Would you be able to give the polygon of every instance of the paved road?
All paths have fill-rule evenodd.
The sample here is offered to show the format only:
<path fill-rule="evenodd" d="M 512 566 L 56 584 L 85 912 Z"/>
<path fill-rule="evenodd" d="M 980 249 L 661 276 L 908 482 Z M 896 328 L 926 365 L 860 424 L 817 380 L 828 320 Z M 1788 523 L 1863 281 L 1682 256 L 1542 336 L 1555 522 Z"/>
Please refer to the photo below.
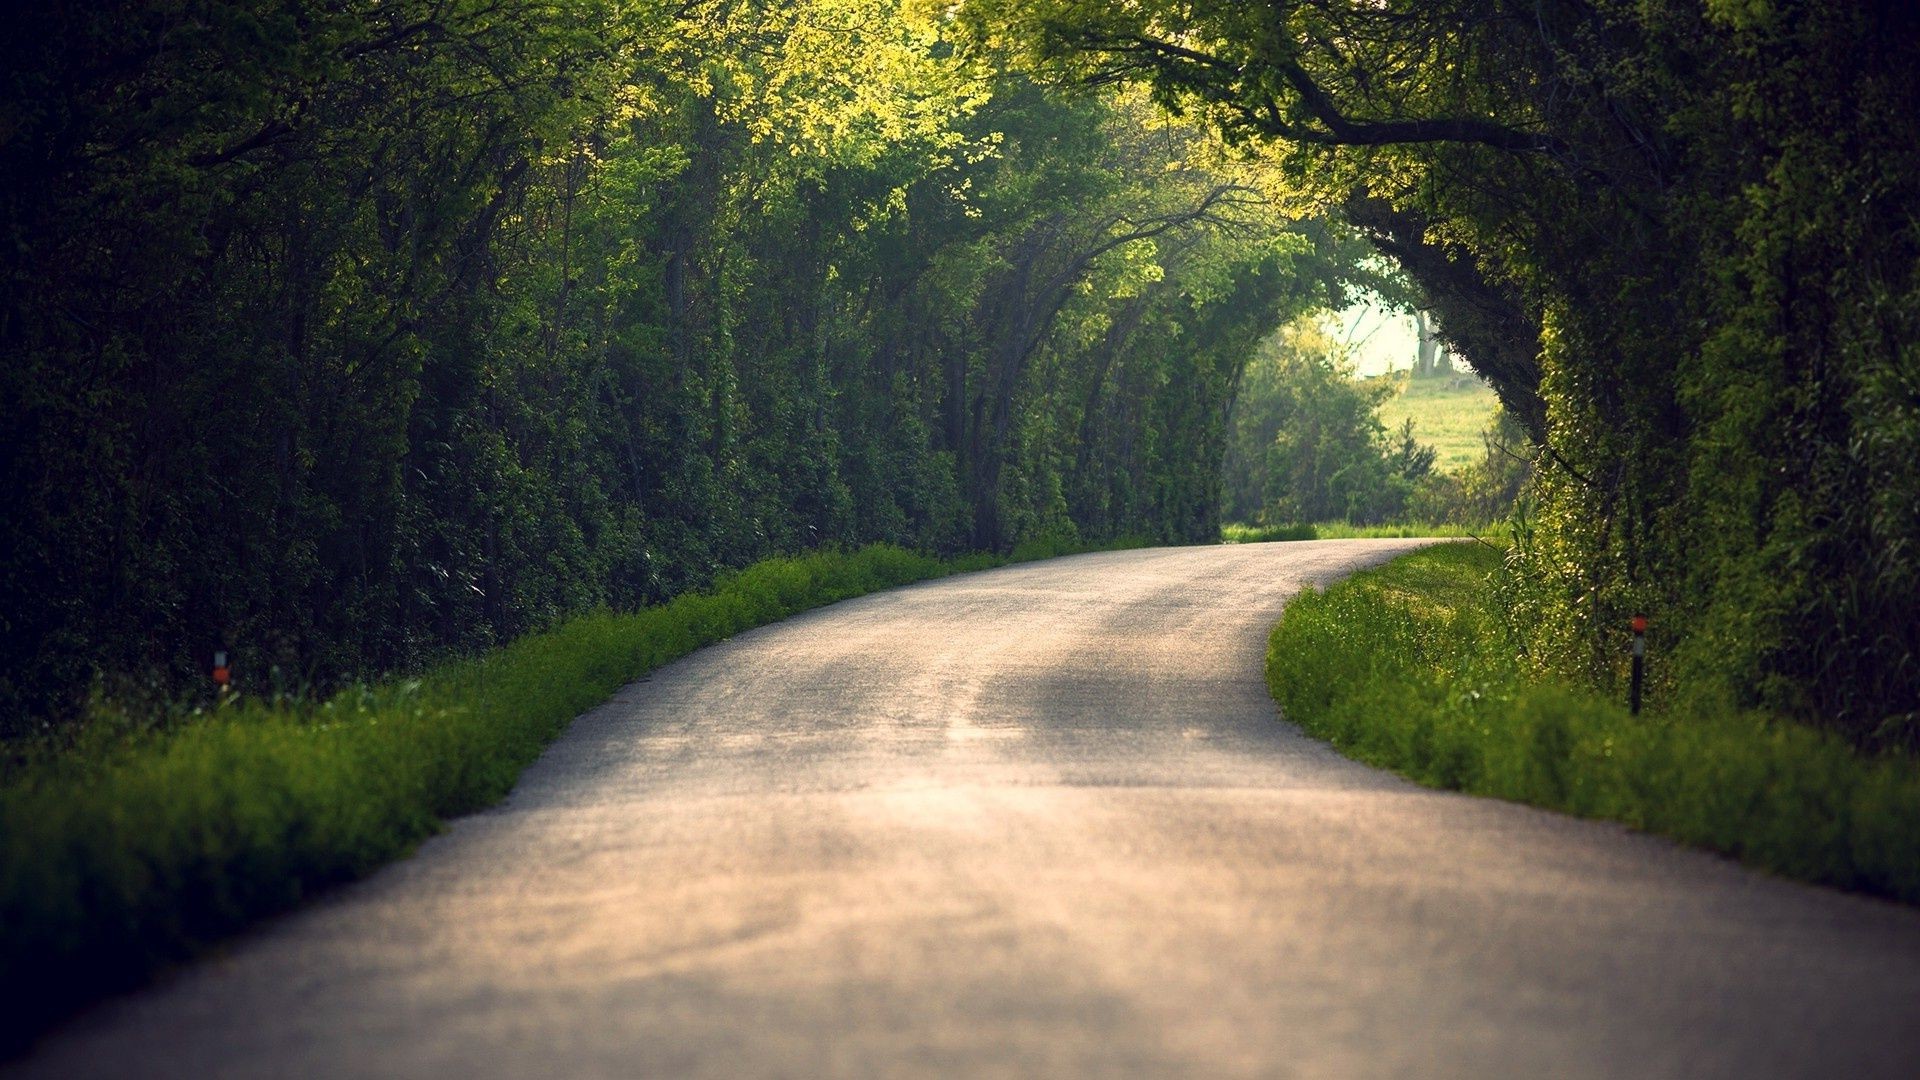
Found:
<path fill-rule="evenodd" d="M 750 633 L 672 665 L 579 720 L 499 808 L 461 820 L 408 861 L 263 929 L 152 991 L 103 1006 L 54 1035 L 24 1066 L 25 1075 L 591 1077 L 1126 1076 L 1920 1076 L 1920 912 L 1780 881 L 1622 829 L 1418 788 L 1342 759 L 1275 719 L 1259 676 L 1265 631 L 1290 593 L 1413 546 L 1392 540 L 1113 552 L 999 570 L 858 599 Z"/>

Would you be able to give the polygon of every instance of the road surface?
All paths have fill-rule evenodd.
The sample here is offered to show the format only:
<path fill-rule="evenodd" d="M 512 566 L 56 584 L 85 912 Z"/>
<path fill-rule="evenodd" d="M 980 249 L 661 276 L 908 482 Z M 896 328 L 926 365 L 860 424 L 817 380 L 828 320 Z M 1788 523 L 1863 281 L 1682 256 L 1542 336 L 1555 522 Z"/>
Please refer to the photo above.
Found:
<path fill-rule="evenodd" d="M 25 1076 L 865 1077 L 872 1076 L 1705 1077 L 1920 1076 L 1920 911 L 1770 878 L 1626 829 L 1417 787 L 1342 759 L 1277 719 L 1260 679 L 1265 633 L 1291 593 L 1415 546 L 1401 541 L 1331 541 L 1084 555 L 933 582 L 840 604 L 745 634 L 669 666 L 579 720 L 498 808 L 462 819 L 410 859 L 258 930 L 148 991 L 102 1005 L 56 1032 L 16 1068 Z"/>

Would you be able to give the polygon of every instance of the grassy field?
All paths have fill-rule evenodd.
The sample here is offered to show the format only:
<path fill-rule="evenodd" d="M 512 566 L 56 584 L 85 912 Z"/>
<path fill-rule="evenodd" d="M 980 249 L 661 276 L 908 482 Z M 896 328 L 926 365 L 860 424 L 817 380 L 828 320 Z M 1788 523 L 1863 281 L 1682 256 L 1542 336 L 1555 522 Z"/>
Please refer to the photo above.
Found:
<path fill-rule="evenodd" d="M 1381 405 L 1377 414 L 1390 432 L 1397 432 L 1406 419 L 1413 419 L 1416 440 L 1436 448 L 1436 469 L 1455 472 L 1480 460 L 1486 453 L 1481 434 L 1488 427 L 1497 399 L 1490 387 L 1470 375 L 1446 379 L 1410 379 L 1405 371 L 1382 377 L 1395 380 L 1400 391 Z"/>
<path fill-rule="evenodd" d="M 104 732 L 75 750 L 43 755 L 11 769 L 0 783 L 0 986 L 32 989 L 0 1012 L 0 1054 L 80 1002 L 131 984 L 263 915 L 288 908 L 316 890 L 362 875 L 409 850 L 448 817 L 483 807 L 503 798 L 519 774 L 574 717 L 640 676 L 704 645 L 814 606 L 931 577 L 1086 549 L 1075 544 L 1025 544 L 1009 559 L 982 555 L 943 560 L 884 545 L 769 560 L 724 577 L 711 589 L 631 614 L 591 613 L 473 659 L 448 662 L 419 676 L 352 689 L 323 701 L 262 701 L 243 698 L 169 730 Z"/>
<path fill-rule="evenodd" d="M 1424 784 L 1520 801 L 1585 816 L 1607 818 L 1723 852 L 1785 875 L 1920 903 L 1920 763 L 1910 758 L 1866 756 L 1827 732 L 1749 712 L 1631 716 L 1623 704 L 1524 675 L 1507 643 L 1489 585 L 1501 555 L 1487 546 L 1467 543 L 1431 547 L 1291 601 L 1270 640 L 1266 678 L 1285 716 L 1354 758 L 1396 771 Z"/>

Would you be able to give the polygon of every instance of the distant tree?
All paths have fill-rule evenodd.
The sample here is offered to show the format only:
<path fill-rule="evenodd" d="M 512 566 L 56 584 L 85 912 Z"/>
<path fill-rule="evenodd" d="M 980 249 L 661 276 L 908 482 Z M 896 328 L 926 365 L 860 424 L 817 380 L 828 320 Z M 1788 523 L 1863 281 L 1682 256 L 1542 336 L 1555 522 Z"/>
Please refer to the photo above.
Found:
<path fill-rule="evenodd" d="M 1423 310 L 1415 309 L 1414 314 L 1416 325 L 1416 355 L 1412 370 L 1413 378 L 1426 378 L 1439 377 L 1451 374 L 1453 369 L 1446 346 L 1440 338 L 1435 319 Z"/>
<path fill-rule="evenodd" d="M 1235 402 L 1225 466 L 1224 503 L 1227 518 L 1266 525 L 1341 520 L 1365 525 L 1400 516 L 1416 482 L 1430 472 L 1436 452 L 1414 440 L 1410 422 L 1391 438 L 1377 416 L 1378 405 L 1394 391 L 1388 380 L 1360 381 L 1353 377 L 1352 363 L 1315 315 L 1296 320 L 1263 341 L 1248 366 Z"/>

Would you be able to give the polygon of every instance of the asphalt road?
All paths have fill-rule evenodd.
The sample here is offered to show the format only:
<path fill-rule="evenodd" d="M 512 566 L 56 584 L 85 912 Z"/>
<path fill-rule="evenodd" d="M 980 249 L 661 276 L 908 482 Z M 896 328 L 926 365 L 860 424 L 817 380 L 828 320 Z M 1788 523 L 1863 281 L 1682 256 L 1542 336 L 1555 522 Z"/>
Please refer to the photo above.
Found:
<path fill-rule="evenodd" d="M 867 1076 L 1734 1077 L 1920 1076 L 1920 911 L 1781 881 L 1620 828 L 1419 788 L 1342 759 L 1275 718 L 1260 677 L 1265 633 L 1290 593 L 1413 546 L 1393 540 L 1111 552 L 1009 568 L 853 600 L 735 638 L 660 671 L 579 720 L 499 808 L 463 819 L 408 860 L 259 930 L 151 990 L 101 1006 L 53 1035 L 17 1067 L 26 1076 L 863 1077 Z"/>

